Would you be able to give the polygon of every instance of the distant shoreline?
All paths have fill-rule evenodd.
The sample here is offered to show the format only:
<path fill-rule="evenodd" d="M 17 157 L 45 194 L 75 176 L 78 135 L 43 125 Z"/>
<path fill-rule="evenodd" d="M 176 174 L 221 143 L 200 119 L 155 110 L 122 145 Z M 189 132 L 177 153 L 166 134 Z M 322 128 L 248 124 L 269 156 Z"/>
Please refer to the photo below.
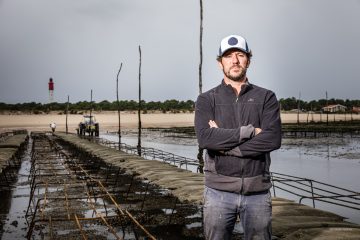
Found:
<path fill-rule="evenodd" d="M 65 131 L 66 127 L 66 115 L 55 112 L 47 114 L 24 114 L 20 113 L 12 114 L 0 114 L 0 130 L 1 132 L 9 130 L 20 129 L 26 129 L 32 131 L 45 131 L 50 130 L 49 124 L 52 122 L 56 122 L 58 131 Z M 141 114 L 142 126 L 143 128 L 156 127 L 162 128 L 173 127 L 187 127 L 194 126 L 194 113 L 168 113 L 152 112 L 152 113 Z M 100 132 L 113 131 L 117 131 L 118 127 L 118 115 L 116 111 L 103 111 L 101 112 L 94 112 L 92 113 L 96 118 L 100 125 Z M 132 129 L 137 128 L 138 122 L 138 118 L 136 110 L 131 112 L 121 112 L 121 129 Z M 326 122 L 327 116 L 326 114 L 315 114 L 299 113 L 299 121 L 304 123 L 312 121 L 319 122 L 319 121 Z M 328 117 L 329 122 L 338 121 L 350 121 L 351 116 L 353 120 L 360 120 L 360 114 L 354 114 L 329 114 Z M 77 125 L 82 119 L 82 115 L 76 114 L 68 114 L 68 128 L 69 132 L 76 132 Z M 298 114 L 294 113 L 281 113 L 281 118 L 283 123 L 296 123 Z"/>

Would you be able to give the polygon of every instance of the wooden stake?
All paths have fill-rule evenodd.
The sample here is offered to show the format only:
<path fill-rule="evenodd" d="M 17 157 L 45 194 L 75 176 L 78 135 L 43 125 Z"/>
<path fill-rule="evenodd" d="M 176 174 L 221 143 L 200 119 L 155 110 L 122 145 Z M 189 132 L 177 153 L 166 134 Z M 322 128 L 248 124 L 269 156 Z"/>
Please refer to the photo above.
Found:
<path fill-rule="evenodd" d="M 139 95 L 138 112 L 138 143 L 137 147 L 138 155 L 141 156 L 141 47 L 139 44 Z"/>
<path fill-rule="evenodd" d="M 68 115 L 69 101 L 69 96 L 68 94 L 68 98 L 66 110 L 66 134 L 68 134 Z"/>
<path fill-rule="evenodd" d="M 118 139 L 119 137 L 118 144 L 119 150 L 121 150 L 121 131 L 120 110 L 119 98 L 118 89 L 118 79 L 120 72 L 122 68 L 122 62 L 121 64 L 117 74 L 116 87 L 117 103 L 118 119 Z"/>

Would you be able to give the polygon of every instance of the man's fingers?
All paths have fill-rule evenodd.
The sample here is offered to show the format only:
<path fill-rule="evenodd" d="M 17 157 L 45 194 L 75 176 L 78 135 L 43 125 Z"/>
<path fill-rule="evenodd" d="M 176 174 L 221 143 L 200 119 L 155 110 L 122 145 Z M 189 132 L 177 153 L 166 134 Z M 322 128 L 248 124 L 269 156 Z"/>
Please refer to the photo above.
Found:
<path fill-rule="evenodd" d="M 212 128 L 218 128 L 217 123 L 216 125 L 215 121 L 211 120 L 210 119 L 208 123 L 211 129 Z"/>
<path fill-rule="evenodd" d="M 261 128 L 255 128 L 255 135 L 259 134 L 262 130 Z"/>
<path fill-rule="evenodd" d="M 210 119 L 208 123 L 210 127 L 210 128 L 215 127 L 213 125 L 213 121 L 211 120 Z"/>

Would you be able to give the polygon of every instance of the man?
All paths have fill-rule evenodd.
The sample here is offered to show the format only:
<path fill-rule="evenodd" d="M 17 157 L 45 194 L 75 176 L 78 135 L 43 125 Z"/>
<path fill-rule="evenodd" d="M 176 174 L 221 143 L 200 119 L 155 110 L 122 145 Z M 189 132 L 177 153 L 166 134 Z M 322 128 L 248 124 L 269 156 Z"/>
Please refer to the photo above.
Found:
<path fill-rule="evenodd" d="M 246 75 L 252 55 L 247 43 L 243 37 L 236 35 L 231 35 L 223 39 L 220 45 L 219 54 L 217 58 L 218 64 L 224 75 L 221 84 L 199 96 L 196 103 L 195 122 L 195 128 L 200 148 L 206 149 L 205 162 L 204 219 L 204 230 L 206 239 L 231 239 L 232 232 L 238 215 L 244 231 L 244 239 L 271 239 L 271 196 L 269 190 L 271 186 L 269 169 L 270 163 L 270 152 L 281 147 L 281 126 L 279 105 L 274 93 L 268 90 L 257 86 L 250 83 Z"/>
<path fill-rule="evenodd" d="M 52 131 L 53 135 L 54 134 L 56 127 L 56 123 L 54 122 L 53 121 L 50 125 L 50 127 Z"/>

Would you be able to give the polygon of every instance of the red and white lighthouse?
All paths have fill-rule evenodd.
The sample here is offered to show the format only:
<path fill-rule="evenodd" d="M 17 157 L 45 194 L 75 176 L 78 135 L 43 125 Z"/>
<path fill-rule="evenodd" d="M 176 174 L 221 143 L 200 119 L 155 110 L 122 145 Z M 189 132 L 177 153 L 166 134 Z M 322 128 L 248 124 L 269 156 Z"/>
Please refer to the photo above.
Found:
<path fill-rule="evenodd" d="M 54 83 L 52 78 L 50 78 L 48 83 L 49 95 L 49 103 L 53 102 L 54 98 L 53 100 L 54 97 L 53 95 L 54 89 Z"/>

